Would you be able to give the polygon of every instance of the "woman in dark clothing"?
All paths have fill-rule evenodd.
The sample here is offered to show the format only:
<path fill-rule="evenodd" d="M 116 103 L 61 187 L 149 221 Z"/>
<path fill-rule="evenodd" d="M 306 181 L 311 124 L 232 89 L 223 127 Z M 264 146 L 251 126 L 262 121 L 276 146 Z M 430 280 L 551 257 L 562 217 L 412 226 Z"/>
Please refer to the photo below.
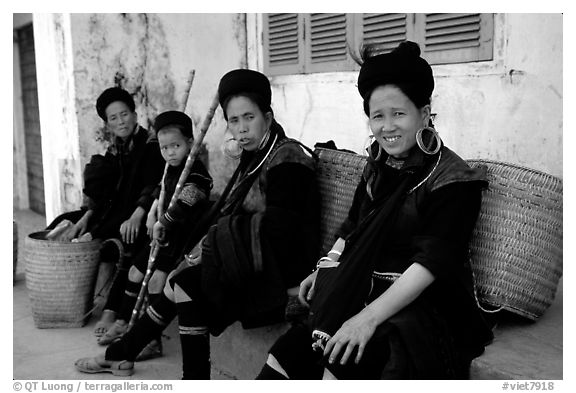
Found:
<path fill-rule="evenodd" d="M 146 232 L 146 216 L 154 200 L 152 194 L 162 175 L 164 164 L 158 145 L 157 139 L 149 134 L 147 130 L 137 124 L 137 115 L 133 98 L 127 91 L 117 87 L 112 87 L 104 91 L 98 98 L 96 104 L 97 113 L 105 123 L 107 129 L 114 137 L 104 156 L 95 154 L 86 166 L 84 173 L 84 193 L 88 204 L 79 211 L 65 213 L 53 221 L 47 229 L 52 229 L 65 219 L 75 223 L 59 240 L 120 238 L 124 246 L 124 259 L 110 293 L 114 298 L 114 292 L 123 293 L 127 277 L 127 272 L 134 254 L 147 245 L 148 240 Z M 95 333 L 97 337 L 102 336 L 115 321 L 114 312 L 105 306 L 101 319 L 96 326 Z"/>
<path fill-rule="evenodd" d="M 418 44 L 404 41 L 392 53 L 370 56 L 370 47 L 364 51 L 358 86 L 375 140 L 369 148 L 369 158 L 356 191 L 348 218 L 341 227 L 332 250 L 319 261 L 317 270 L 302 282 L 299 296 L 301 301 L 311 307 L 308 322 L 294 326 L 273 345 L 267 362 L 258 379 L 292 379 L 451 379 L 466 378 L 471 360 L 482 352 L 493 336 L 476 305 L 468 259 L 468 243 L 480 208 L 482 188 L 486 185 L 485 172 L 471 168 L 459 157 L 444 145 L 432 127 L 430 101 L 434 85 L 431 66 L 421 57 Z"/>
<path fill-rule="evenodd" d="M 297 295 L 299 283 L 312 268 L 318 252 L 318 199 L 315 175 L 315 161 L 309 152 L 297 141 L 287 138 L 281 126 L 275 121 L 271 107 L 271 89 L 268 79 L 263 74 L 249 70 L 235 70 L 226 74 L 220 81 L 218 92 L 221 106 L 230 131 L 242 152 L 238 166 L 222 195 L 208 214 L 209 230 L 199 234 L 191 233 L 190 251 L 180 265 L 170 274 L 161 298 L 150 306 L 134 326 L 118 341 L 109 346 L 104 356 L 82 359 L 76 362 L 77 369 L 86 373 L 110 372 L 116 375 L 132 375 L 134 359 L 146 344 L 168 325 L 173 318 L 178 315 L 183 361 L 183 379 L 210 379 L 209 333 L 216 336 L 235 321 L 241 321 L 245 329 L 283 321 L 289 295 Z"/>

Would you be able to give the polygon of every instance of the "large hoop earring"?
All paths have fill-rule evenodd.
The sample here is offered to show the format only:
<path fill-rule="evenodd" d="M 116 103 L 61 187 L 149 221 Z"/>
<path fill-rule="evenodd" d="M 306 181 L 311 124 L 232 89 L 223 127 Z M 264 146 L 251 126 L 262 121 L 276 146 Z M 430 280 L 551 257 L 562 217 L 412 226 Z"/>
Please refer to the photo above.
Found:
<path fill-rule="evenodd" d="M 366 150 L 367 150 L 368 155 L 372 160 L 376 161 L 380 160 L 382 154 L 382 150 L 383 150 L 379 143 L 376 141 L 374 135 L 370 135 L 369 138 L 369 144 Z M 374 156 L 373 149 L 373 145 L 375 142 L 378 148 L 378 151 L 375 157 Z"/>
<path fill-rule="evenodd" d="M 436 154 L 440 150 L 442 145 L 442 141 L 437 132 L 433 127 L 423 127 L 417 131 L 416 136 L 416 142 L 421 151 L 428 155 L 432 155 Z M 429 139 L 428 143 L 425 143 L 423 139 L 423 135 L 422 135 L 424 131 L 428 131 L 432 133 L 433 139 Z"/>
<path fill-rule="evenodd" d="M 243 151 L 243 150 L 238 142 L 234 138 L 229 130 L 227 129 L 224 136 L 226 138 L 222 147 L 223 153 L 230 158 L 235 159 L 239 159 Z"/>

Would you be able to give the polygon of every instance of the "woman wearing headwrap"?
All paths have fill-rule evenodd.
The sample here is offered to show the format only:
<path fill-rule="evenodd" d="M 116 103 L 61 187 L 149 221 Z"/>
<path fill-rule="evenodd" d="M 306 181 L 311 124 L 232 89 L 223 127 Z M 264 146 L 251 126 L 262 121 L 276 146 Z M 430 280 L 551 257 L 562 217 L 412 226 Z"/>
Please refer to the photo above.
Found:
<path fill-rule="evenodd" d="M 188 253 L 178 267 L 170 274 L 162 295 L 120 340 L 111 344 L 103 356 L 81 359 L 75 363 L 78 370 L 86 373 L 109 372 L 115 375 L 132 375 L 134 359 L 142 349 L 178 315 L 180 337 L 182 347 L 184 379 L 210 379 L 209 334 L 217 336 L 234 321 L 241 321 L 245 329 L 283 321 L 289 295 L 297 295 L 298 285 L 314 265 L 318 251 L 318 197 L 315 176 L 315 160 L 299 142 L 287 138 L 281 126 L 275 121 L 271 107 L 271 89 L 267 76 L 255 71 L 239 69 L 222 76 L 218 89 L 219 99 L 228 127 L 241 152 L 238 166 L 220 198 L 191 234 Z M 205 227 L 209 231 L 196 230 Z"/>
<path fill-rule="evenodd" d="M 482 353 L 492 334 L 475 302 L 472 279 L 468 258 L 468 243 L 480 208 L 482 188 L 486 185 L 485 171 L 473 169 L 443 144 L 432 125 L 430 99 L 434 86 L 432 69 L 420 55 L 418 44 L 406 41 L 390 53 L 370 57 L 370 46 L 363 53 L 363 61 L 358 79 L 358 89 L 364 101 L 364 108 L 375 140 L 368 149 L 369 157 L 347 218 L 337 233 L 338 238 L 328 255 L 320 259 L 317 270 L 302 282 L 299 297 L 302 303 L 310 304 L 310 314 L 306 324 L 295 325 L 273 345 L 267 362 L 258 378 L 329 379 L 458 379 L 467 377 L 471 359 Z"/>
<path fill-rule="evenodd" d="M 147 244 L 149 240 L 146 233 L 146 215 L 154 200 L 152 194 L 162 175 L 164 164 L 156 137 L 149 134 L 147 130 L 138 124 L 134 101 L 130 93 L 120 87 L 111 87 L 102 92 L 96 102 L 96 111 L 104 122 L 107 130 L 112 135 L 112 140 L 104 155 L 99 154 L 92 156 L 84 171 L 84 193 L 87 203 L 81 210 L 62 214 L 51 223 L 47 229 L 52 230 L 65 219 L 75 223 L 58 240 L 65 241 L 80 238 L 80 240 L 118 238 L 122 240 L 124 247 L 124 261 L 118 272 L 110 293 L 109 299 L 122 295 L 133 255 Z M 116 308 L 107 301 L 100 321 L 96 324 L 95 333 L 97 337 L 103 335 L 114 322 Z M 103 250 L 103 261 L 106 257 L 107 250 Z"/>

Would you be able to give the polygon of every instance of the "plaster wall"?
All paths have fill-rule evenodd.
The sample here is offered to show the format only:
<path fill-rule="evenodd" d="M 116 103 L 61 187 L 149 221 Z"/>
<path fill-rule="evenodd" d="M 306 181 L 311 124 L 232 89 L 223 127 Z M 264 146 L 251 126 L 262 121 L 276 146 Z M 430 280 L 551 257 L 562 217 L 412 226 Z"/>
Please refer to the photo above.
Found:
<path fill-rule="evenodd" d="M 75 81 L 73 77 L 73 57 L 71 43 L 70 19 L 64 14 L 34 14 L 34 31 L 37 77 L 39 113 L 42 141 L 42 161 L 44 173 L 44 183 L 46 218 L 49 222 L 59 213 L 72 210 L 80 206 L 82 199 L 82 170 L 79 154 L 79 139 L 75 101 Z"/>
<path fill-rule="evenodd" d="M 186 112 L 192 117 L 195 133 L 199 129 L 216 89 L 220 77 L 226 72 L 234 68 L 245 67 L 246 57 L 245 16 L 241 14 L 73 14 L 72 19 L 72 32 L 75 64 L 74 71 L 77 88 L 77 111 L 79 119 L 80 151 L 84 165 L 91 155 L 105 151 L 107 137 L 102 122 L 94 110 L 96 98 L 105 88 L 118 84 L 134 94 L 140 123 L 148 129 L 155 116 L 165 110 L 180 109 L 186 104 Z M 223 158 L 220 146 L 225 128 L 222 112 L 218 110 L 204 141 L 208 151 L 210 170 L 215 180 L 215 191 L 222 190 L 225 176 L 231 171 L 229 161 Z M 193 70 L 194 78 L 187 103 L 183 103 L 188 79 Z"/>
<path fill-rule="evenodd" d="M 39 26 L 35 39 L 38 48 L 39 102 L 41 113 L 46 192 L 46 215 L 48 221 L 62 212 L 81 206 L 82 169 L 93 154 L 103 154 L 110 138 L 95 110 L 96 99 L 103 90 L 114 85 L 122 86 L 134 95 L 140 124 L 148 128 L 156 115 L 165 110 L 186 108 L 194 123 L 194 130 L 198 131 L 214 94 L 220 77 L 232 68 L 246 67 L 246 43 L 245 14 L 34 14 L 34 24 Z M 225 127 L 222 112 L 218 110 L 204 141 L 208 153 L 210 170 L 215 180 L 214 192 L 220 192 L 235 163 L 224 157 L 220 147 Z M 184 103 L 187 81 L 193 71 L 195 76 L 188 99 Z"/>

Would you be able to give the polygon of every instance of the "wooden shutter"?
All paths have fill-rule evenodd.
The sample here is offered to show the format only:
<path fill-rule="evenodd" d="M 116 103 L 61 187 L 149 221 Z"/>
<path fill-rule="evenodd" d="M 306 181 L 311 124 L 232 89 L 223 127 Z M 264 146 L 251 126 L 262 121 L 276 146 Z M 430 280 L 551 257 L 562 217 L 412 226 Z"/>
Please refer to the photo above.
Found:
<path fill-rule="evenodd" d="M 417 14 L 415 23 L 424 57 L 432 64 L 455 63 L 480 61 L 492 59 L 493 37 L 493 14 Z"/>
<path fill-rule="evenodd" d="M 362 22 L 363 44 L 374 44 L 378 53 L 387 53 L 394 49 L 399 43 L 407 39 L 408 35 L 407 14 L 362 14 Z"/>
<path fill-rule="evenodd" d="M 421 48 L 423 57 L 433 64 L 460 63 L 493 60 L 493 14 L 321 14 L 264 14 L 264 71 L 269 75 L 358 70 L 350 54 L 351 49 L 355 53 L 361 44 L 375 44 L 378 52 L 386 53 L 395 48 L 401 41 L 410 40 L 417 42 Z"/>
<path fill-rule="evenodd" d="M 339 14 L 317 13 L 307 14 L 305 18 L 306 68 L 306 72 L 344 71 L 353 69 L 352 62 L 348 52 L 348 39 L 353 31 L 352 18 L 344 13 Z"/>
<path fill-rule="evenodd" d="M 294 13 L 292 14 L 285 13 L 283 14 L 264 14 L 264 71 L 270 75 L 302 73 L 304 69 L 303 30 L 303 15 Z"/>

